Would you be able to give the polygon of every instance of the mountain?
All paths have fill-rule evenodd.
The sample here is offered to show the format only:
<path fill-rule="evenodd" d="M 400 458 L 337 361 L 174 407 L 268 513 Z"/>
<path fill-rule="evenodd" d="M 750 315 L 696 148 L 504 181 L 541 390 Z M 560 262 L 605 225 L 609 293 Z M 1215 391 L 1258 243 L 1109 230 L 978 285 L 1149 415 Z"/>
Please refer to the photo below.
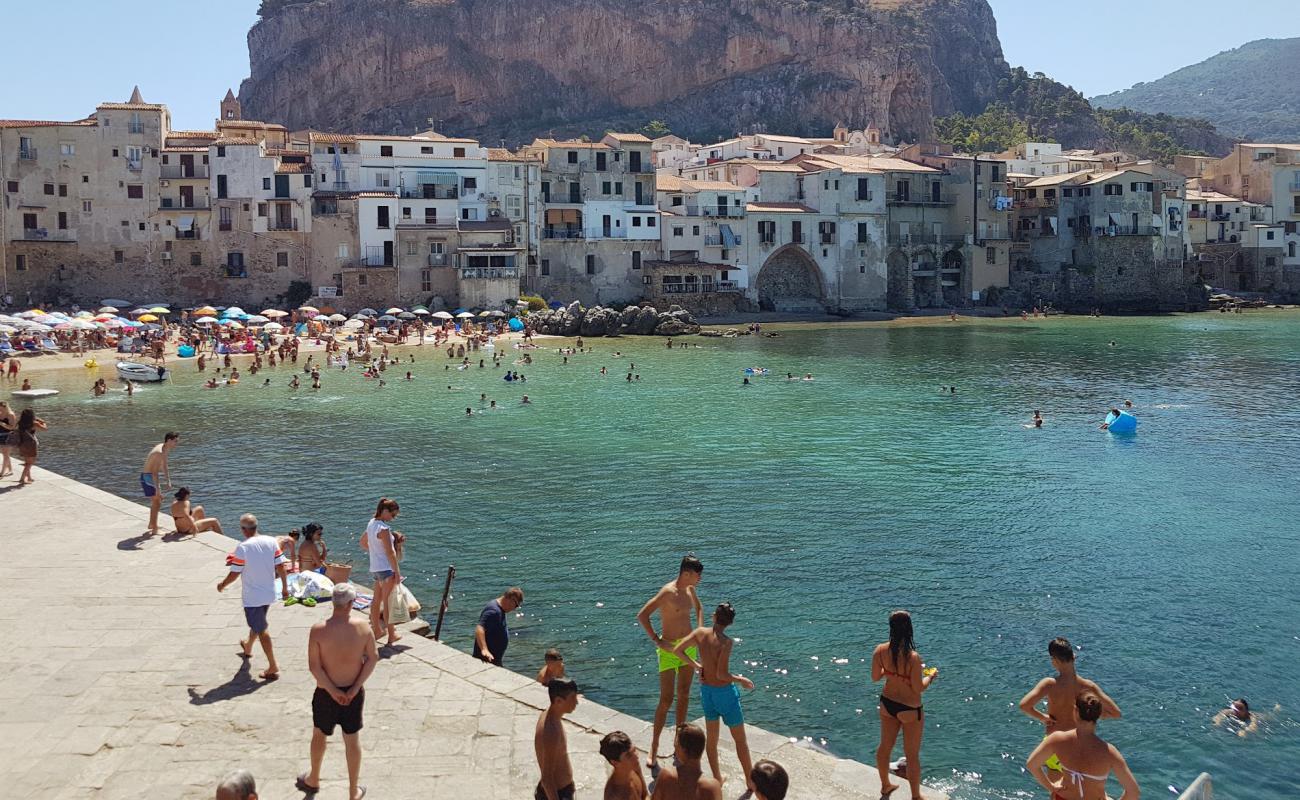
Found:
<path fill-rule="evenodd" d="M 1258 40 L 1181 69 L 1152 82 L 1137 84 L 1129 89 L 1093 98 L 1093 104 L 1102 108 L 1128 108 L 1145 112 L 1160 112 L 1209 120 L 1224 133 L 1256 142 L 1300 142 L 1300 81 L 1295 77 L 1300 64 L 1300 38 Z"/>
<path fill-rule="evenodd" d="M 837 122 L 860 128 L 873 122 L 891 138 L 914 139 L 931 135 L 934 116 L 983 111 L 1007 70 L 987 0 L 510 0 L 263 0 L 259 21 L 249 33 L 250 75 L 238 92 L 246 114 L 255 118 L 330 131 L 409 133 L 433 127 L 444 133 L 521 142 L 538 135 L 597 135 L 609 128 L 638 129 L 651 120 L 662 120 L 676 133 L 701 141 L 761 127 L 772 132 L 824 135 Z"/>

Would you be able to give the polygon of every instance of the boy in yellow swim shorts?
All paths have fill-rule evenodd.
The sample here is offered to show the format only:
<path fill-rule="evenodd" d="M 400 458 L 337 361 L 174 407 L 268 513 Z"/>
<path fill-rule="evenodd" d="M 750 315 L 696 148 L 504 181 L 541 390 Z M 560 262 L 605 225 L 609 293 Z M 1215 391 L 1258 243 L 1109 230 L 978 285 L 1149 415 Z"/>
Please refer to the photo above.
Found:
<path fill-rule="evenodd" d="M 655 712 L 651 747 L 647 763 L 653 774 L 657 769 L 658 747 L 668 711 L 676 697 L 676 721 L 678 725 L 685 724 L 688 718 L 689 702 L 694 670 L 671 651 L 702 622 L 702 607 L 695 590 L 702 577 L 703 565 L 692 553 L 682 559 L 677 578 L 666 584 L 643 607 L 637 615 L 637 619 L 657 649 L 660 696 Z M 659 616 L 660 631 L 656 632 L 650 620 L 656 612 Z M 693 647 L 688 652 L 691 658 L 696 658 L 698 654 Z"/>

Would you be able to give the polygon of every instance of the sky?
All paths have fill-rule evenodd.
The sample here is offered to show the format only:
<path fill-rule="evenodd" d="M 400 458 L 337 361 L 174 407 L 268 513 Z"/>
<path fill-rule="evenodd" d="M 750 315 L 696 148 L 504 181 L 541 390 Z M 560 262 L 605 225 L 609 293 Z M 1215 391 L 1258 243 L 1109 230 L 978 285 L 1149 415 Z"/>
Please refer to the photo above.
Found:
<path fill-rule="evenodd" d="M 85 117 L 102 101 L 125 101 L 137 83 L 146 101 L 167 103 L 176 129 L 211 129 L 221 96 L 248 75 L 246 32 L 254 24 L 259 0 L 130 0 L 46 0 L 40 3 L 0 0 L 0 17 L 15 25 L 0 52 L 0 118 L 69 120 Z M 1245 0 L 1239 7 L 1216 0 L 1090 0 L 1085 5 L 1051 0 L 988 0 L 994 11 L 1005 56 L 1011 65 L 1044 73 L 1090 96 L 1126 88 L 1134 83 L 1153 80 L 1179 68 L 1256 39 L 1300 36 L 1297 0 Z M 1227 25 L 1224 9 L 1233 9 Z"/>

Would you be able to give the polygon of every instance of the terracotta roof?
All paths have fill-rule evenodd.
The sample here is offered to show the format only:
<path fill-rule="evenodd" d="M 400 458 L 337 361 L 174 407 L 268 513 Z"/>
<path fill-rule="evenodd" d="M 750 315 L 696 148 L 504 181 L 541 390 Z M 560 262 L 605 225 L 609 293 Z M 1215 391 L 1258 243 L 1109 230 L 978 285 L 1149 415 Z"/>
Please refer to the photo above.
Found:
<path fill-rule="evenodd" d="M 293 163 L 282 163 L 276 167 L 275 172 L 278 174 L 298 174 L 311 173 L 312 169 L 311 164 Z"/>
<path fill-rule="evenodd" d="M 256 139 L 235 137 L 221 137 L 212 141 L 210 145 L 230 146 L 237 145 L 256 146 L 260 146 L 260 141 Z"/>
<path fill-rule="evenodd" d="M 398 141 L 420 143 L 426 142 L 431 143 L 442 142 L 478 144 L 478 140 L 466 138 L 452 138 L 439 135 L 416 134 L 407 136 L 397 135 L 371 134 L 357 134 L 353 137 L 357 140 Z"/>
<path fill-rule="evenodd" d="M 754 163 L 754 169 L 762 171 L 795 172 L 804 172 L 804 168 L 796 164 L 772 163 Z"/>
<path fill-rule="evenodd" d="M 815 209 L 799 203 L 773 202 L 754 202 L 746 205 L 747 211 L 760 212 L 810 213 L 818 213 Z"/>
<path fill-rule="evenodd" d="M 279 130 L 287 130 L 283 125 L 258 121 L 244 120 L 223 120 L 218 122 L 218 128 L 261 128 Z"/>
<path fill-rule="evenodd" d="M 164 110 L 165 106 L 161 104 L 139 103 L 131 103 L 102 103 L 96 106 L 97 109 L 116 110 L 137 110 L 160 111 Z"/>
<path fill-rule="evenodd" d="M 609 132 L 606 136 L 621 142 L 651 143 L 652 139 L 640 133 L 631 133 Z"/>
<path fill-rule="evenodd" d="M 586 142 L 579 140 L 569 140 L 537 139 L 534 143 L 535 146 L 540 146 L 558 149 L 608 149 L 608 146 L 600 142 Z"/>
<path fill-rule="evenodd" d="M 349 134 L 329 133 L 313 131 L 308 131 L 307 135 L 312 142 L 331 143 L 355 143 L 357 137 L 353 134 Z"/>
<path fill-rule="evenodd" d="M 1088 179 L 1092 174 L 1088 172 L 1075 172 L 1058 175 L 1043 176 L 1024 184 L 1021 188 L 1036 188 L 1056 186 L 1067 183 L 1077 182 L 1081 182 Z"/>
<path fill-rule="evenodd" d="M 527 155 L 513 152 L 505 148 L 487 148 L 487 156 L 489 161 L 520 162 L 536 161 L 536 159 L 529 158 Z"/>
<path fill-rule="evenodd" d="M 656 177 L 656 191 L 669 192 L 693 192 L 697 190 L 687 181 L 675 175 L 660 175 Z"/>
<path fill-rule="evenodd" d="M 688 182 L 697 190 L 716 191 L 743 191 L 743 187 L 730 182 L 705 180 L 692 180 Z"/>
<path fill-rule="evenodd" d="M 0 120 L 0 128 L 17 128 L 40 127 L 69 126 L 84 126 L 98 124 L 94 119 L 86 119 L 85 120 L 71 121 L 67 122 L 61 121 L 25 120 Z"/>
<path fill-rule="evenodd" d="M 167 138 L 216 138 L 219 134 L 214 130 L 173 130 L 167 132 Z"/>
<path fill-rule="evenodd" d="M 1190 201 L 1233 202 L 1238 203 L 1243 201 L 1238 198 L 1212 190 L 1207 191 L 1195 189 L 1188 189 L 1186 192 L 1186 199 Z"/>
<path fill-rule="evenodd" d="M 267 155 L 289 155 L 307 157 L 311 156 L 308 150 L 289 148 L 281 148 L 269 147 L 265 149 Z"/>
<path fill-rule="evenodd" d="M 171 153 L 177 152 L 204 153 L 208 152 L 208 146 L 182 146 L 170 145 L 162 147 L 162 152 Z"/>
<path fill-rule="evenodd" d="M 387 192 L 379 191 L 364 191 L 355 193 L 357 197 L 368 198 L 391 198 L 396 197 L 396 190 Z"/>
<path fill-rule="evenodd" d="M 763 134 L 756 134 L 758 138 L 781 142 L 787 142 L 809 144 L 813 143 L 810 139 L 799 137 Z"/>
<path fill-rule="evenodd" d="M 513 226 L 510 220 L 503 218 L 474 221 L 460 220 L 457 222 L 459 231 L 473 232 L 475 231 L 482 232 L 507 232 L 511 230 Z M 466 245 L 462 245 L 462 250 L 465 246 Z"/>

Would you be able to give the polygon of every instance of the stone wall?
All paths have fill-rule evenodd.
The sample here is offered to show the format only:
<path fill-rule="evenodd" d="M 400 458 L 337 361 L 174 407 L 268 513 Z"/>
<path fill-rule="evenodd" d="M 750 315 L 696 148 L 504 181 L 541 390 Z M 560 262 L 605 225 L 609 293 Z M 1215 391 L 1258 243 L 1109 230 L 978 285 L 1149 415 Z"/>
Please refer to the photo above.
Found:
<path fill-rule="evenodd" d="M 336 308 L 343 309 L 353 312 L 366 307 L 382 310 L 393 304 L 398 298 L 398 270 L 394 267 L 351 267 L 342 269 L 343 295 L 334 304 Z"/>

